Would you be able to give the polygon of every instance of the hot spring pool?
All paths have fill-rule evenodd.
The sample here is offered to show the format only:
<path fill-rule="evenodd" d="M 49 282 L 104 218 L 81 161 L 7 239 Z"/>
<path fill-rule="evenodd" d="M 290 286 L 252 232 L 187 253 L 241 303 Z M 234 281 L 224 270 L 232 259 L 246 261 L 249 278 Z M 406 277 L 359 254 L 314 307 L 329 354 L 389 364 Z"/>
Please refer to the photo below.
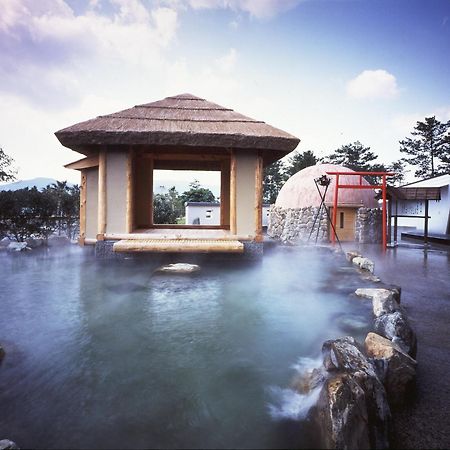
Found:
<path fill-rule="evenodd" d="M 290 383 L 299 367 L 318 357 L 324 340 L 348 334 L 361 338 L 372 324 L 369 305 L 348 296 L 362 283 L 353 270 L 341 259 L 317 249 L 278 248 L 267 254 L 260 264 L 208 263 L 198 276 L 158 276 L 152 274 L 159 262 L 126 260 L 118 262 L 96 261 L 89 250 L 71 247 L 21 255 L 1 255 L 0 340 L 7 354 L 0 367 L 0 439 L 9 438 L 24 448 L 236 448 L 278 448 L 315 446 L 314 435 L 304 417 L 308 400 L 290 390 Z"/>

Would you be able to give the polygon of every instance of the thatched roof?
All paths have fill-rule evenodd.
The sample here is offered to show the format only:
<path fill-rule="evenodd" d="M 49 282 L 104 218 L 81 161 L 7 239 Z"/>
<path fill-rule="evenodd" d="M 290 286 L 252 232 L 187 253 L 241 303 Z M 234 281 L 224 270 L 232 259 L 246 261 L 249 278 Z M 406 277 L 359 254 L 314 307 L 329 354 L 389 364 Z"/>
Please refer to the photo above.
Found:
<path fill-rule="evenodd" d="M 293 150 L 299 143 L 299 139 L 264 122 L 252 119 L 229 109 L 189 94 L 182 94 L 151 103 L 141 105 L 76 124 L 55 133 L 62 145 L 86 154 L 95 146 L 177 146 L 251 149 L 272 151 L 285 154 Z"/>

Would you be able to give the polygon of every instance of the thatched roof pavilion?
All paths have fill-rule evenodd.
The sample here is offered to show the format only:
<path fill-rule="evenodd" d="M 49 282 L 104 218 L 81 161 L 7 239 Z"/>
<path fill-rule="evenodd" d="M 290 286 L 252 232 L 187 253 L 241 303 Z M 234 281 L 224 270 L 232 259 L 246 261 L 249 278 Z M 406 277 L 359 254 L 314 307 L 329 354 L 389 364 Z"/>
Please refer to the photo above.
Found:
<path fill-rule="evenodd" d="M 114 247 L 116 251 L 136 250 L 147 251 L 174 249 L 174 244 L 167 241 L 176 235 L 178 239 L 191 239 L 215 240 L 203 248 L 198 244 L 198 251 L 242 251 L 244 241 L 262 241 L 261 219 L 263 167 L 291 152 L 299 144 L 299 139 L 264 122 L 247 117 L 230 109 L 189 94 L 182 94 L 78 123 L 55 133 L 61 144 L 83 154 L 85 158 L 65 166 L 82 171 L 80 229 L 80 243 L 96 243 L 100 241 L 122 239 Z M 166 225 L 153 223 L 153 173 L 154 169 L 221 171 L 221 215 L 220 226 L 208 227 Z M 130 245 L 128 240 L 158 240 L 158 242 Z M 229 241 L 229 245 L 218 250 L 217 240 Z M 185 246 L 175 246 L 181 250 L 194 247 L 187 241 Z"/>

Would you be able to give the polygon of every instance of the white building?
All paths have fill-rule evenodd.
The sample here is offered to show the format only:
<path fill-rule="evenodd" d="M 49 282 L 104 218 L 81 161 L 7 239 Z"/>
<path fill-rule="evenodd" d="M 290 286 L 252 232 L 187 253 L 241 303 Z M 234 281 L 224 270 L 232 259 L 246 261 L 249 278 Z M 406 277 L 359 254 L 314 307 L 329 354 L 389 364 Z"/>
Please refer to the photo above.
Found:
<path fill-rule="evenodd" d="M 186 202 L 186 225 L 220 225 L 220 203 L 216 202 Z M 262 223 L 263 227 L 267 227 L 270 204 L 263 204 L 262 211 Z"/>
<path fill-rule="evenodd" d="M 446 234 L 450 234 L 450 174 L 440 176 L 415 182 L 402 187 L 406 189 L 423 188 L 440 188 L 440 200 L 428 200 L 429 204 L 428 214 L 430 218 L 428 223 L 429 233 Z M 412 216 L 417 215 L 422 217 L 425 213 L 425 200 L 405 200 L 398 203 L 398 214 Z M 424 230 L 424 220 L 421 218 L 405 218 L 399 220 L 399 225 L 416 227 L 419 230 Z"/>
<path fill-rule="evenodd" d="M 186 225 L 220 225 L 220 203 L 216 202 L 186 202 Z"/>

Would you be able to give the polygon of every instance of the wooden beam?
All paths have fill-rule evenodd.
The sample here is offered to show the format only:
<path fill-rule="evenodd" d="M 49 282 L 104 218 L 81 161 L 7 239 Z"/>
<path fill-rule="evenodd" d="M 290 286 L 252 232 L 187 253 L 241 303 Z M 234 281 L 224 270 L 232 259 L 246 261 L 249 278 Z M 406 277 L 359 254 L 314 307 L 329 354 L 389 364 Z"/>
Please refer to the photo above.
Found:
<path fill-rule="evenodd" d="M 221 154 L 207 153 L 208 154 L 202 153 L 153 153 L 143 153 L 142 155 L 143 157 L 150 158 L 156 161 L 162 160 L 163 161 L 220 161 L 228 159 L 229 155 L 226 153 Z"/>
<path fill-rule="evenodd" d="M 133 231 L 134 223 L 134 178 L 133 149 L 129 149 L 127 157 L 127 176 L 126 199 L 126 227 L 127 233 L 131 233 Z"/>
<path fill-rule="evenodd" d="M 65 165 L 64 167 L 68 169 L 81 170 L 89 168 L 96 167 L 99 165 L 99 156 L 97 155 L 92 155 Z"/>
<path fill-rule="evenodd" d="M 399 200 L 395 199 L 395 208 L 394 227 L 394 244 L 397 244 L 398 240 L 398 201 Z"/>
<path fill-rule="evenodd" d="M 221 165 L 221 177 L 220 200 L 220 223 L 222 227 L 230 227 L 230 160 L 228 159 L 227 161 L 223 161 Z"/>
<path fill-rule="evenodd" d="M 237 234 L 237 195 L 236 191 L 237 183 L 237 168 L 236 155 L 234 149 L 231 154 L 230 167 L 230 228 L 231 234 Z"/>
<path fill-rule="evenodd" d="M 99 160 L 98 183 L 98 235 L 102 236 L 106 233 L 107 223 L 107 189 L 106 185 L 107 169 L 106 150 L 101 150 L 99 154 Z M 96 238 L 101 240 L 101 236 Z"/>
<path fill-rule="evenodd" d="M 255 175 L 255 204 L 254 208 L 255 218 L 255 241 L 262 242 L 263 238 L 262 227 L 262 214 L 263 192 L 263 160 L 262 155 L 258 154 L 256 162 Z"/>
<path fill-rule="evenodd" d="M 153 191 L 154 177 L 154 160 L 150 158 L 149 165 L 149 171 L 150 179 L 149 183 L 150 185 L 150 189 L 149 206 L 148 204 L 149 210 L 149 226 L 153 226 L 154 222 L 154 198 L 153 200 L 154 195 Z"/>
<path fill-rule="evenodd" d="M 153 177 L 152 161 L 135 155 L 134 178 L 134 226 L 137 227 L 144 228 L 150 226 L 151 222 L 152 196 L 153 186 L 152 175 Z"/>
<path fill-rule="evenodd" d="M 183 230 L 189 229 L 194 230 L 219 230 L 223 229 L 226 230 L 230 228 L 226 226 L 216 225 L 196 225 L 174 224 L 154 224 L 148 228 L 157 229 L 171 229 L 178 230 L 176 229 Z"/>
<path fill-rule="evenodd" d="M 194 160 L 190 161 L 180 160 L 155 160 L 154 165 L 154 169 L 163 170 L 188 170 L 211 171 L 219 171 L 221 167 L 221 161 L 210 161 Z"/>
<path fill-rule="evenodd" d="M 388 231 L 388 236 L 387 240 L 389 244 L 391 244 L 392 238 L 392 213 L 393 209 L 392 200 L 388 200 L 388 226 L 387 233 Z"/>
<path fill-rule="evenodd" d="M 424 233 L 424 243 L 425 245 L 428 244 L 428 221 L 429 215 L 428 217 L 429 207 L 429 199 L 425 200 L 425 214 Z"/>
<path fill-rule="evenodd" d="M 82 246 L 84 246 L 86 237 L 86 203 L 87 181 L 86 170 L 81 170 L 80 196 L 80 231 L 78 243 Z"/>

